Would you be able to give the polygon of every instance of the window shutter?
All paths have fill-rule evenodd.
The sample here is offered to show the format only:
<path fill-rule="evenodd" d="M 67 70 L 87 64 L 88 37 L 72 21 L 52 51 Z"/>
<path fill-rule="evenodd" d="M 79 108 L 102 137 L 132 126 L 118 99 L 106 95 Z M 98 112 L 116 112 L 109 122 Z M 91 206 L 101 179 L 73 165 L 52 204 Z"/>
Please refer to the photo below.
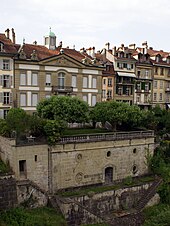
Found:
<path fill-rule="evenodd" d="M 13 101 L 13 97 L 11 92 L 10 94 L 10 103 L 11 105 Z"/>
<path fill-rule="evenodd" d="M 3 111 L 4 110 L 0 109 L 0 118 L 2 118 L 3 120 L 4 116 Z"/>
<path fill-rule="evenodd" d="M 2 68 L 3 64 L 3 60 L 1 58 L 0 60 L 0 71 Z"/>
<path fill-rule="evenodd" d="M 13 84 L 13 76 L 10 76 L 9 79 L 9 86 L 12 86 Z"/>
<path fill-rule="evenodd" d="M 0 96 L 0 103 L 3 103 L 3 93 L 1 91 Z"/>
<path fill-rule="evenodd" d="M 0 86 L 3 86 L 3 75 L 0 75 Z"/>
<path fill-rule="evenodd" d="M 11 58 L 10 61 L 9 67 L 11 67 L 8 69 L 13 70 L 13 60 Z"/>

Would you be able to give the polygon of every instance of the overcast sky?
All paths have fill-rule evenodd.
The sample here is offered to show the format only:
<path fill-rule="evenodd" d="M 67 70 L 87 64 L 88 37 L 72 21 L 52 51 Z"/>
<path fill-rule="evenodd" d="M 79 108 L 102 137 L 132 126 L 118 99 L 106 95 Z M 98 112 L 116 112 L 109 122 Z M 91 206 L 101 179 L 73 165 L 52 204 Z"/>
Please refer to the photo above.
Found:
<path fill-rule="evenodd" d="M 127 47 L 129 44 L 136 43 L 139 47 L 143 41 L 148 41 L 148 45 L 158 50 L 162 49 L 166 51 L 170 52 L 170 0 L 1 0 L 0 13 L 0 33 L 4 33 L 7 28 L 15 28 L 17 43 L 22 43 L 23 38 L 25 38 L 26 43 L 32 43 L 36 40 L 39 44 L 43 44 L 43 36 L 49 32 L 49 26 L 57 37 L 57 43 L 63 40 L 63 46 L 70 46 L 71 49 L 75 45 L 76 49 L 84 48 L 95 46 L 97 50 L 102 49 L 107 42 L 110 42 L 110 47 L 118 46 L 123 42 Z"/>

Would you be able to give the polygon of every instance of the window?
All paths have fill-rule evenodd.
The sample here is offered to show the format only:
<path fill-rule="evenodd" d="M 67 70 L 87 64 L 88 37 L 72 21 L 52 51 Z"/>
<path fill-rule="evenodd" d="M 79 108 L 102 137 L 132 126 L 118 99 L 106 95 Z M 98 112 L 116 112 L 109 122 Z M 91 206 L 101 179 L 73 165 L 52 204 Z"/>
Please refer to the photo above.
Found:
<path fill-rule="evenodd" d="M 9 88 L 10 88 L 10 87 L 11 83 L 10 85 L 11 78 L 10 80 L 10 75 L 0 75 L 0 85 L 2 85 L 2 87 Z"/>
<path fill-rule="evenodd" d="M 129 88 L 126 88 L 126 95 L 130 95 L 130 91 Z"/>
<path fill-rule="evenodd" d="M 37 86 L 38 84 L 38 77 L 37 73 L 33 73 L 32 76 L 32 84 L 33 86 Z"/>
<path fill-rule="evenodd" d="M 106 79 L 103 79 L 103 85 L 106 85 Z"/>
<path fill-rule="evenodd" d="M 162 101 L 163 97 L 163 95 L 164 94 L 160 93 L 160 97 L 159 100 Z"/>
<path fill-rule="evenodd" d="M 3 104 L 10 104 L 11 94 L 8 92 L 4 92 L 3 95 Z"/>
<path fill-rule="evenodd" d="M 158 67 L 155 67 L 155 74 L 158 74 Z"/>
<path fill-rule="evenodd" d="M 108 90 L 107 94 L 107 98 L 111 99 L 112 97 L 112 90 Z"/>
<path fill-rule="evenodd" d="M 6 119 L 7 115 L 9 111 L 10 110 L 6 109 L 3 111 L 4 115 L 4 119 Z"/>
<path fill-rule="evenodd" d="M 131 69 L 131 65 L 129 64 L 127 64 L 127 69 L 130 70 Z M 132 66 L 132 68 L 133 68 L 133 67 Z"/>
<path fill-rule="evenodd" d="M 3 70 L 10 70 L 10 60 L 3 60 Z"/>
<path fill-rule="evenodd" d="M 131 68 L 132 70 L 134 65 L 132 64 L 131 64 Z"/>
<path fill-rule="evenodd" d="M 51 74 L 46 74 L 46 86 L 50 86 L 51 84 Z"/>
<path fill-rule="evenodd" d="M 92 88 L 96 88 L 97 79 L 96 78 L 92 78 Z"/>
<path fill-rule="evenodd" d="M 146 93 L 144 96 L 144 102 L 147 103 L 148 103 L 148 95 Z"/>
<path fill-rule="evenodd" d="M 26 74 L 25 73 L 21 73 L 20 76 L 20 85 L 26 85 Z"/>
<path fill-rule="evenodd" d="M 112 78 L 108 78 L 108 87 L 112 87 Z"/>
<path fill-rule="evenodd" d="M 140 77 L 140 71 L 137 71 L 137 76 Z"/>
<path fill-rule="evenodd" d="M 163 89 L 163 81 L 160 81 L 160 89 Z"/>
<path fill-rule="evenodd" d="M 2 43 L 0 43 L 0 51 L 1 53 L 4 49 L 4 44 Z"/>
<path fill-rule="evenodd" d="M 26 106 L 26 94 L 25 93 L 21 93 L 20 96 L 20 106 Z"/>
<path fill-rule="evenodd" d="M 138 95 L 136 97 L 136 102 L 139 103 L 140 101 L 140 97 L 142 96 Z"/>
<path fill-rule="evenodd" d="M 148 78 L 149 72 L 148 70 L 145 70 L 145 78 Z"/>
<path fill-rule="evenodd" d="M 88 100 L 87 95 L 83 95 L 83 99 L 86 103 Z"/>
<path fill-rule="evenodd" d="M 36 106 L 38 102 L 38 94 L 32 94 L 32 106 Z"/>
<path fill-rule="evenodd" d="M 119 87 L 118 90 L 118 95 L 122 95 L 122 88 Z"/>
<path fill-rule="evenodd" d="M 64 86 L 65 80 L 64 82 L 65 78 L 65 73 L 61 72 L 58 74 L 58 85 L 60 88 L 64 88 Z"/>
<path fill-rule="evenodd" d="M 153 96 L 154 101 L 157 101 L 157 93 L 154 93 L 154 98 Z"/>
<path fill-rule="evenodd" d="M 147 82 L 145 85 L 145 91 L 148 92 L 149 90 L 149 84 Z"/>
<path fill-rule="evenodd" d="M 76 75 L 72 75 L 72 87 L 77 87 L 77 76 Z"/>
<path fill-rule="evenodd" d="M 157 81 L 155 79 L 154 84 L 154 88 L 157 88 Z"/>
<path fill-rule="evenodd" d="M 141 89 L 141 84 L 139 83 L 137 83 L 136 86 L 137 91 L 140 91 Z"/>
<path fill-rule="evenodd" d="M 160 74 L 163 75 L 164 75 L 164 68 L 161 68 L 161 70 Z"/>
<path fill-rule="evenodd" d="M 102 97 L 105 98 L 106 98 L 106 90 L 102 90 Z"/>
<path fill-rule="evenodd" d="M 87 77 L 83 77 L 83 88 L 87 88 L 88 87 L 88 83 L 87 85 L 88 81 L 88 78 Z"/>
<path fill-rule="evenodd" d="M 96 98 L 97 100 L 96 95 L 92 95 L 92 106 L 95 106 L 96 104 Z"/>
<path fill-rule="evenodd" d="M 45 39 L 45 45 L 48 45 L 49 43 L 49 38 L 47 36 Z"/>

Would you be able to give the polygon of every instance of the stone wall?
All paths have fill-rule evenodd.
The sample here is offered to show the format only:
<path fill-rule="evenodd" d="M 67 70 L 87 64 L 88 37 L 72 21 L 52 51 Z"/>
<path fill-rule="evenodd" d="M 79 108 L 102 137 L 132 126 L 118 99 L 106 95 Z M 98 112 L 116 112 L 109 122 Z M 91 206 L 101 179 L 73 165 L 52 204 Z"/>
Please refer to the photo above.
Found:
<path fill-rule="evenodd" d="M 0 210 L 3 210 L 11 208 L 16 206 L 17 204 L 17 194 L 16 185 L 16 181 L 13 175 L 0 175 Z"/>
<path fill-rule="evenodd" d="M 59 189 L 97 184 L 106 183 L 106 169 L 110 167 L 112 170 L 112 180 L 115 181 L 120 180 L 129 176 L 139 176 L 148 173 L 148 168 L 146 162 L 146 157 L 148 150 L 152 156 L 154 149 L 154 138 L 144 138 L 140 139 L 131 139 L 112 141 L 107 141 L 79 143 L 73 143 L 56 145 L 52 150 L 51 154 L 52 168 L 52 189 L 54 193 Z"/>
<path fill-rule="evenodd" d="M 61 211 L 67 220 L 70 225 L 77 225 L 84 224 L 105 222 L 109 219 L 112 219 L 118 215 L 113 215 L 118 211 L 122 213 L 134 208 L 138 201 L 142 196 L 145 191 L 151 186 L 152 182 L 139 186 L 137 186 L 115 190 L 108 191 L 100 193 L 76 197 L 62 198 L 58 198 Z M 157 194 L 152 200 L 152 205 L 157 204 L 159 199 Z"/>
<path fill-rule="evenodd" d="M 8 160 L 17 180 L 31 180 L 44 190 L 54 194 L 60 189 L 65 189 L 73 187 L 79 187 L 83 186 L 107 183 L 120 180 L 129 176 L 135 177 L 148 173 L 148 168 L 146 162 L 146 156 L 148 151 L 152 156 L 154 149 L 154 137 L 117 140 L 81 142 L 62 144 L 58 144 L 53 147 L 49 147 L 48 145 L 39 145 L 29 144 L 22 146 L 16 146 L 13 140 L 0 137 L 0 156 L 4 162 Z"/>

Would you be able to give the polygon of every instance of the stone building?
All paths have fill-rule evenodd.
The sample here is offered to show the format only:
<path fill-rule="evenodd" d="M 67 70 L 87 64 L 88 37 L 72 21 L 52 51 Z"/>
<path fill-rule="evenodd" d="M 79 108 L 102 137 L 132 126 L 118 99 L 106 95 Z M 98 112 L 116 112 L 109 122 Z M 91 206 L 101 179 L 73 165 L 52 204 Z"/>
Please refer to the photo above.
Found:
<path fill-rule="evenodd" d="M 153 131 L 138 131 L 134 132 L 121 132 L 105 134 L 64 137 L 54 146 L 51 147 L 46 144 L 38 143 L 35 141 L 28 140 L 25 144 L 16 143 L 15 139 L 7 139 L 0 136 L 0 157 L 5 162 L 9 162 L 17 180 L 30 180 L 46 191 L 51 193 L 55 193 L 59 190 L 64 189 L 80 187 L 89 185 L 106 184 L 121 180 L 129 176 L 135 177 L 137 176 L 141 176 L 148 173 L 148 167 L 146 163 L 146 157 L 148 153 L 153 154 L 154 148 L 154 135 Z"/>

